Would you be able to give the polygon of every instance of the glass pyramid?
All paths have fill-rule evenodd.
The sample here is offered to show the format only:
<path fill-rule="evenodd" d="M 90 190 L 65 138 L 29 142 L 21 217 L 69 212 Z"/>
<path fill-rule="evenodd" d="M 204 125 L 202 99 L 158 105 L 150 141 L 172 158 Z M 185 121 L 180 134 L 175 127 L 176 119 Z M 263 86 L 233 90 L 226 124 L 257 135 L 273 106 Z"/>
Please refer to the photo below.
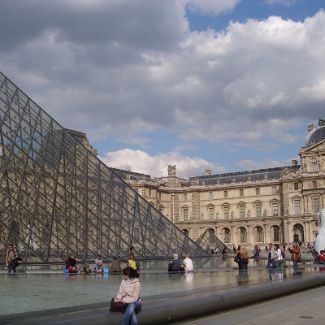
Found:
<path fill-rule="evenodd" d="M 0 252 L 3 262 L 9 243 L 14 243 L 24 261 L 31 263 L 53 263 L 62 261 L 71 253 L 83 261 L 92 260 L 98 252 L 105 258 L 112 256 L 127 256 L 130 246 L 134 246 L 134 254 L 140 258 L 158 258 L 171 256 L 174 251 L 180 254 L 188 252 L 193 256 L 207 256 L 207 252 L 185 235 L 164 216 L 130 187 L 111 169 L 101 162 L 91 150 L 58 123 L 0 72 Z"/>

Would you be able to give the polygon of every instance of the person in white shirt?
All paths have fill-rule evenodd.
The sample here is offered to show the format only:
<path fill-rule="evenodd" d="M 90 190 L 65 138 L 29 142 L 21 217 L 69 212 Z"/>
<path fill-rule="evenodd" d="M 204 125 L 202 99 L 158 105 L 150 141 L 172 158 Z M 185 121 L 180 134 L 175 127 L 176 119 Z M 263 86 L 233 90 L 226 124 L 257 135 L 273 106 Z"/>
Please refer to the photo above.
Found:
<path fill-rule="evenodd" d="M 276 252 L 275 260 L 276 268 L 282 268 L 283 266 L 284 261 L 282 253 L 282 251 L 279 246 L 279 245 L 276 244 L 275 247 L 275 254 Z"/>
<path fill-rule="evenodd" d="M 187 252 L 185 255 L 185 258 L 183 262 L 185 268 L 185 272 L 193 272 L 193 262 L 189 256 L 190 256 Z"/>

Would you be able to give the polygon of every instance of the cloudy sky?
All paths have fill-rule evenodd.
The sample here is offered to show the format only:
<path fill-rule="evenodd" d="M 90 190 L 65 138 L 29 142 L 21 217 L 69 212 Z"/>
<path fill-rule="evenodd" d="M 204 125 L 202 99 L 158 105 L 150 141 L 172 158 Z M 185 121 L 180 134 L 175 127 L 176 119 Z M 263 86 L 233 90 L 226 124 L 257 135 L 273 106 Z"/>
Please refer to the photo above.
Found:
<path fill-rule="evenodd" d="M 177 164 L 180 177 L 202 174 L 206 168 L 212 168 L 215 173 L 285 165 L 296 157 L 306 137 L 306 124 L 325 116 L 325 21 L 324 0 L 52 0 L 1 0 L 0 23 L 0 70 L 16 83 L 65 127 L 84 131 L 107 165 L 160 176 L 167 173 L 167 164 Z"/>

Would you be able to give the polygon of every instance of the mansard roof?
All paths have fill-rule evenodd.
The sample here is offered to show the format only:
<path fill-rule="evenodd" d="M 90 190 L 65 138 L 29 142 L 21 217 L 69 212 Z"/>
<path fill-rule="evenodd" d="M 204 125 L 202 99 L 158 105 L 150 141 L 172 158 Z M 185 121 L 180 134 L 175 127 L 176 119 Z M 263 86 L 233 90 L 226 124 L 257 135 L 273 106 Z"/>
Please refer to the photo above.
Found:
<path fill-rule="evenodd" d="M 273 180 L 280 179 L 283 171 L 286 167 L 290 172 L 298 170 L 299 166 L 287 166 L 285 167 L 279 167 L 264 169 L 227 173 L 221 174 L 207 175 L 190 177 L 190 182 L 197 182 L 201 185 L 212 185 L 221 184 L 238 183 L 250 181 L 260 181 L 264 179 L 270 180 L 275 179 Z"/>

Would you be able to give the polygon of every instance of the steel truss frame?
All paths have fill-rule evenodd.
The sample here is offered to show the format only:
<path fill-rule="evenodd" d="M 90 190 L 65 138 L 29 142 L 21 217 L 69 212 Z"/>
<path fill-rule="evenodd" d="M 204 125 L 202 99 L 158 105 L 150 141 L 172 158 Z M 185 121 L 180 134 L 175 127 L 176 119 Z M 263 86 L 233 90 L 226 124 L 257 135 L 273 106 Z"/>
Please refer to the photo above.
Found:
<path fill-rule="evenodd" d="M 3 261 L 8 244 L 12 242 L 17 246 L 25 262 L 41 262 L 50 263 L 59 262 L 71 254 L 84 261 L 92 259 L 99 253 L 105 258 L 109 256 L 127 256 L 130 246 L 134 246 L 135 255 L 142 258 L 159 258 L 171 256 L 174 251 L 180 254 L 188 252 L 193 256 L 207 256 L 207 253 L 129 186 L 111 169 L 102 162 L 90 151 L 70 134 L 5 76 L 0 71 L 0 253 Z"/>

